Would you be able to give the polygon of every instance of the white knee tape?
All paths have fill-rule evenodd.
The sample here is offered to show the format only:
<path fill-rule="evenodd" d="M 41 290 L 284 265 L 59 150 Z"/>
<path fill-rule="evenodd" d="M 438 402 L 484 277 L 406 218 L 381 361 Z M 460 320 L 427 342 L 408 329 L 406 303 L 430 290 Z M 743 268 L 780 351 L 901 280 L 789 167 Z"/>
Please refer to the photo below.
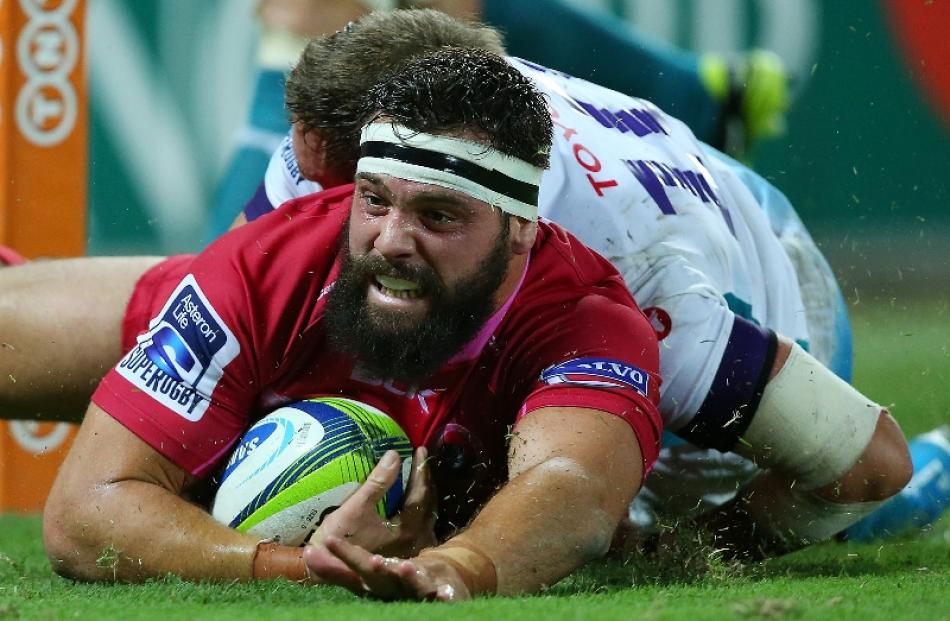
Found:
<path fill-rule="evenodd" d="M 761 498 L 752 497 L 746 507 L 747 511 L 757 524 L 766 528 L 779 539 L 786 542 L 805 545 L 825 540 L 840 532 L 868 515 L 884 503 L 883 501 L 844 504 L 832 502 L 796 487 L 785 489 L 780 494 L 770 495 L 767 507 Z"/>
<path fill-rule="evenodd" d="M 834 374 L 799 346 L 795 344 L 782 369 L 766 386 L 753 420 L 735 451 L 755 461 L 761 467 L 771 469 L 795 481 L 795 487 L 803 492 L 829 484 L 840 477 L 853 467 L 868 445 L 875 430 L 881 407 L 868 399 Z"/>

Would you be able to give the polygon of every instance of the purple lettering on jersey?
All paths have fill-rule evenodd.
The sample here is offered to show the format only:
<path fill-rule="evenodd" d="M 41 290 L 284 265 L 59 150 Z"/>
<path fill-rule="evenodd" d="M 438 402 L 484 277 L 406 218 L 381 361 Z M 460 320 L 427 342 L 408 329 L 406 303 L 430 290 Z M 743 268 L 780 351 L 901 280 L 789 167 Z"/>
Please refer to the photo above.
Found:
<path fill-rule="evenodd" d="M 673 169 L 667 165 L 656 161 L 651 161 L 647 163 L 660 177 L 665 186 L 674 187 L 676 184 L 676 178 L 673 172 Z"/>
<path fill-rule="evenodd" d="M 608 111 L 599 109 L 589 103 L 578 100 L 575 100 L 587 114 L 596 120 L 601 126 L 608 128 L 615 128 L 615 119 L 612 115 L 608 118 L 605 114 Z"/>
<path fill-rule="evenodd" d="M 513 58 L 522 64 L 530 68 L 543 73 L 549 70 L 545 67 L 521 58 Z"/>
<path fill-rule="evenodd" d="M 663 214 L 675 214 L 676 212 L 666 192 L 665 187 L 678 187 L 689 192 L 698 198 L 704 203 L 711 203 L 716 205 L 731 232 L 735 234 L 733 223 L 730 215 L 721 202 L 703 173 L 691 170 L 684 170 L 655 161 L 637 160 L 623 160 L 627 167 L 657 204 Z"/>
<path fill-rule="evenodd" d="M 699 185 L 706 194 L 711 197 L 713 201 L 719 208 L 721 214 L 733 236 L 737 235 L 735 229 L 730 213 L 718 198 L 712 189 L 704 174 L 698 174 L 696 177 Z M 701 160 L 698 161 L 702 164 Z"/>
<path fill-rule="evenodd" d="M 647 162 L 640 160 L 623 160 L 628 168 L 656 203 L 662 213 L 670 215 L 677 214 L 665 192 L 663 185 L 658 176 L 652 169 Z"/>
<path fill-rule="evenodd" d="M 616 112 L 603 108 L 599 108 L 590 103 L 575 99 L 576 103 L 590 116 L 605 128 L 615 129 L 623 133 L 631 131 L 639 137 L 655 133 L 668 134 L 658 120 L 649 111 L 636 108 L 622 109 Z"/>
<path fill-rule="evenodd" d="M 537 64 L 527 60 L 517 57 L 509 57 L 510 59 L 516 61 L 529 68 L 542 73 L 547 73 L 560 76 L 567 79 L 574 79 L 574 77 L 569 74 Z"/>
<path fill-rule="evenodd" d="M 650 112 L 644 109 L 630 108 L 626 112 L 634 117 L 653 133 L 659 133 L 668 134 L 668 133 L 655 116 Z"/>
<path fill-rule="evenodd" d="M 625 132 L 629 130 L 634 132 L 637 136 L 641 137 L 653 132 L 636 117 L 632 113 L 633 111 L 620 110 L 617 114 L 618 124 L 618 128 L 621 132 Z"/>

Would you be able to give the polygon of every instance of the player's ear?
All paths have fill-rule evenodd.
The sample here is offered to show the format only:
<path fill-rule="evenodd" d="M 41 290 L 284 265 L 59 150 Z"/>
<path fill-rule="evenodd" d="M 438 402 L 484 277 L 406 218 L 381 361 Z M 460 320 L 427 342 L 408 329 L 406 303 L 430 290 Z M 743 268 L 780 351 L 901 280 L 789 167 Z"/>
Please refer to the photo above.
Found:
<path fill-rule="evenodd" d="M 537 223 L 514 216 L 510 216 L 511 221 L 510 234 L 510 241 L 513 254 L 527 254 L 533 247 L 537 232 Z"/>

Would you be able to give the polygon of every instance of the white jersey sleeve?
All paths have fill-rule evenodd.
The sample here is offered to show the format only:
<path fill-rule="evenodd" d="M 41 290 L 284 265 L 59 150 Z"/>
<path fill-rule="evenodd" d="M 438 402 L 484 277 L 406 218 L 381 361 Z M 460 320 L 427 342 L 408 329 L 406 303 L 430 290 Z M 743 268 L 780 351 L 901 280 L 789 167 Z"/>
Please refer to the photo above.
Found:
<path fill-rule="evenodd" d="M 660 408 L 666 427 L 675 431 L 687 425 L 710 397 L 725 353 L 741 355 L 742 331 L 759 325 L 795 339 L 808 339 L 802 302 L 794 270 L 757 202 L 742 181 L 723 163 L 707 156 L 703 146 L 683 124 L 649 103 L 516 58 L 510 62 L 535 82 L 548 99 L 555 130 L 551 167 L 541 180 L 539 214 L 562 225 L 607 258 L 622 272 L 637 302 L 655 324 L 660 341 L 662 387 Z"/>

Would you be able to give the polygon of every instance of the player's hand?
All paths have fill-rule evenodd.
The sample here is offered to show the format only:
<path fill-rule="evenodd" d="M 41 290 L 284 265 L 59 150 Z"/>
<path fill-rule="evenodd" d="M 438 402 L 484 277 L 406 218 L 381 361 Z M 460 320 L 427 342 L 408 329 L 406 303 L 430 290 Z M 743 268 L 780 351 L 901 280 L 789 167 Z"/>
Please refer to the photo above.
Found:
<path fill-rule="evenodd" d="M 371 553 L 360 547 L 338 538 L 330 536 L 325 539 L 321 553 L 307 549 L 304 557 L 310 572 L 322 578 L 325 582 L 345 587 L 358 595 L 387 600 L 405 599 L 416 600 L 454 601 L 470 599 L 471 595 L 455 567 L 435 556 L 425 556 L 408 559 L 389 557 Z M 339 563 L 345 564 L 352 573 L 346 575 L 344 579 L 334 579 L 342 576 L 338 571 Z M 358 576 L 359 582 L 353 581 L 353 576 Z M 327 553 L 334 555 L 332 560 L 327 557 Z"/>
<path fill-rule="evenodd" d="M 437 518 L 435 489 L 432 483 L 427 449 L 419 446 L 413 454 L 412 467 L 402 508 L 394 518 L 389 528 L 396 536 L 394 540 L 374 548 L 366 548 L 385 556 L 413 557 L 424 549 L 436 545 L 437 541 L 434 530 Z"/>
<path fill-rule="evenodd" d="M 396 451 L 387 451 L 362 486 L 337 509 L 326 517 L 321 525 L 310 539 L 311 544 L 319 545 L 325 538 L 331 536 L 344 539 L 369 551 L 390 555 L 412 556 L 421 549 L 435 545 L 434 526 L 434 501 L 435 495 L 430 482 L 426 448 L 420 447 L 414 453 L 411 473 L 402 511 L 390 521 L 380 516 L 376 509 L 379 502 L 401 474 L 402 464 Z"/>

